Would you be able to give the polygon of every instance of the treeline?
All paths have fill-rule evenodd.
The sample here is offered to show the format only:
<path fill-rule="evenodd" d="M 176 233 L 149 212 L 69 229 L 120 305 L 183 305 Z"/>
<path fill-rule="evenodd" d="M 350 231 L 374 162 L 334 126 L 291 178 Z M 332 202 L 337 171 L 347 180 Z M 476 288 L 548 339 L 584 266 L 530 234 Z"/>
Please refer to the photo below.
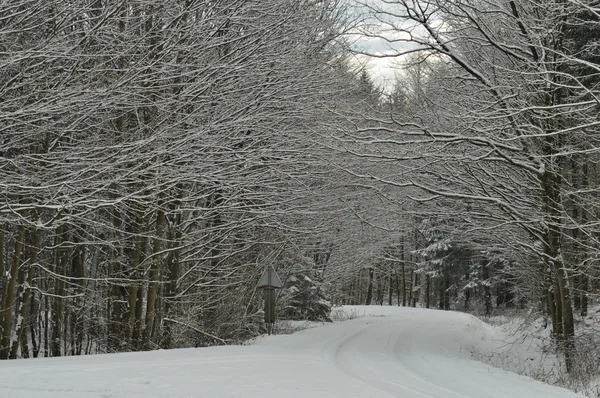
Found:
<path fill-rule="evenodd" d="M 99 1 L 23 1 L 0 5 L 0 358 L 66 355 L 231 343 L 262 332 L 261 303 L 254 286 L 266 264 L 273 264 L 286 282 L 281 315 L 326 320 L 330 297 L 334 303 L 370 303 L 462 309 L 488 314 L 507 306 L 528 307 L 547 318 L 570 370 L 575 365 L 577 315 L 585 315 L 598 296 L 600 273 L 598 98 L 598 8 L 592 3 L 419 2 L 423 7 L 396 0 L 343 13 L 344 2 L 222 0 L 211 2 L 190 0 L 105 2 Z M 385 57 L 397 55 L 404 64 L 395 87 L 380 90 L 366 72 L 357 74 L 348 58 L 342 34 L 352 27 L 374 38 L 410 45 L 388 48 Z M 367 20 L 351 25 L 347 15 L 365 15 Z"/>
<path fill-rule="evenodd" d="M 587 313 L 591 300 L 597 299 L 599 286 L 600 220 L 599 113 L 599 11 L 595 2 L 502 2 L 426 1 L 417 3 L 395 0 L 379 4 L 360 2 L 366 17 L 364 33 L 389 44 L 384 57 L 399 57 L 406 68 L 395 92 L 351 135 L 339 135 L 340 144 L 352 140 L 359 156 L 379 165 L 379 169 L 367 174 L 354 167 L 354 174 L 379 190 L 394 189 L 404 192 L 399 197 L 413 204 L 403 206 L 404 217 L 396 217 L 394 230 L 420 231 L 424 236 L 412 239 L 411 232 L 393 237 L 393 251 L 404 246 L 400 239 L 410 239 L 409 250 L 400 250 L 399 265 L 408 263 L 422 272 L 417 286 L 421 286 L 423 276 L 429 274 L 438 278 L 437 300 L 450 290 L 454 296 L 460 291 L 465 302 L 472 281 L 494 278 L 489 264 L 503 263 L 501 274 L 494 274 L 510 283 L 513 299 L 521 300 L 549 319 L 556 342 L 564 354 L 568 370 L 576 367 L 576 317 Z M 380 247 L 382 261 L 367 267 L 383 267 L 386 247 Z M 466 277 L 465 268 L 480 267 Z M 445 264 L 453 268 L 448 281 Z M 480 296 L 488 300 L 484 284 Z M 406 257 L 420 253 L 421 260 Z M 436 227 L 422 227 L 423 221 Z M 436 263 L 440 270 L 431 270 Z M 442 298 L 446 309 L 448 299 Z"/>
<path fill-rule="evenodd" d="M 348 96 L 356 82 L 337 43 L 344 22 L 341 10 L 334 1 L 197 1 L 193 0 L 145 1 L 44 1 L 4 2 L 0 7 L 0 358 L 72 355 L 146 349 L 220 344 L 242 340 L 261 332 L 260 301 L 254 287 L 266 263 L 276 263 L 291 252 L 318 250 L 318 239 L 308 238 L 326 230 L 329 211 L 323 198 L 330 176 L 323 172 L 323 147 L 314 142 L 345 119 L 327 112 L 327 104 Z M 338 84 L 341 75 L 347 84 Z"/>

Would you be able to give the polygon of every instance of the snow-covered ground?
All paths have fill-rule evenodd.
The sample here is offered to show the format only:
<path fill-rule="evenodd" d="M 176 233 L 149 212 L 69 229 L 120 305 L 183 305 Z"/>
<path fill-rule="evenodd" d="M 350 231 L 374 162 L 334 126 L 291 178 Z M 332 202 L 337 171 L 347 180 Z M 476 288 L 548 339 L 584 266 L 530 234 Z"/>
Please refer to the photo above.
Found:
<path fill-rule="evenodd" d="M 313 328 L 290 335 L 266 336 L 257 339 L 250 345 L 45 359 L 9 361 L 0 362 L 0 397 L 15 398 L 52 397 L 70 398 L 101 397 L 292 397 L 463 398 L 569 398 L 582 397 L 572 392 L 547 385 L 472 360 L 473 352 L 482 353 L 497 349 L 504 341 L 494 328 L 467 314 L 421 309 L 371 306 L 346 309 L 356 315 L 364 317 Z"/>
<path fill-rule="evenodd" d="M 566 371 L 563 357 L 556 349 L 551 334 L 551 326 L 542 318 L 515 311 L 502 315 L 485 318 L 485 321 L 494 325 L 496 340 L 503 343 L 495 349 L 489 348 L 481 352 L 474 352 L 474 357 L 488 364 L 555 385 L 564 387 L 574 391 L 579 391 L 589 398 L 600 398 L 600 358 L 597 357 L 600 346 L 600 307 L 592 307 L 585 318 L 576 317 L 576 333 L 577 337 L 574 368 L 570 374 Z"/>

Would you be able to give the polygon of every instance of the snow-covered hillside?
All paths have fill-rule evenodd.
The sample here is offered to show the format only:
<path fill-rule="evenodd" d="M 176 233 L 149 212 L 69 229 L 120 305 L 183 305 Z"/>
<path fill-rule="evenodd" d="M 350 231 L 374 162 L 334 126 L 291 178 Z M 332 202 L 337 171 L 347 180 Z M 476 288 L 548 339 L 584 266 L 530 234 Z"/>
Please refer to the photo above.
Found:
<path fill-rule="evenodd" d="M 472 316 L 459 313 L 420 309 L 372 306 L 352 308 L 355 313 L 368 316 L 307 330 L 290 335 L 260 337 L 251 345 L 46 359 L 7 361 L 0 363 L 0 397 L 15 398 L 59 397 L 63 398 L 110 397 L 289 397 L 466 398 L 573 398 L 579 396 L 569 391 L 553 387 L 485 365 L 471 359 L 473 351 L 484 352 L 496 349 L 503 343 L 493 329 Z"/>

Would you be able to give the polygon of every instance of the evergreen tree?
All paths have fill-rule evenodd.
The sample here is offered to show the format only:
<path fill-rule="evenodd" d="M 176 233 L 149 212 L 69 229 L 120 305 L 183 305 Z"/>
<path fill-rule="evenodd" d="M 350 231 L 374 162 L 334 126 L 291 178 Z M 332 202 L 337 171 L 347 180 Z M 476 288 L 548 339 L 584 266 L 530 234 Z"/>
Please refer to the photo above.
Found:
<path fill-rule="evenodd" d="M 295 320 L 330 321 L 330 315 L 332 304 L 328 293 L 327 284 L 323 282 L 322 272 L 310 258 L 302 256 L 298 256 L 296 263 L 291 269 L 284 288 L 279 297 L 279 301 L 281 308 L 282 317 L 286 319 Z"/>

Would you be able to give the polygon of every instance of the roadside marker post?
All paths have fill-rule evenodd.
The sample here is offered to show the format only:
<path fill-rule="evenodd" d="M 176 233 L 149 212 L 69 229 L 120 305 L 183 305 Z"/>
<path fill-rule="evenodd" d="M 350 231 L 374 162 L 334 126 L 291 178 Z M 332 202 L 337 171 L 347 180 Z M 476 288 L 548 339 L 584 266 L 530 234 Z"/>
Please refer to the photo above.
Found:
<path fill-rule="evenodd" d="M 263 289 L 265 293 L 265 322 L 267 326 L 268 335 L 271 335 L 272 330 L 275 319 L 275 290 L 283 287 L 281 280 L 272 266 L 268 265 L 259 280 L 257 286 L 258 289 Z"/>

